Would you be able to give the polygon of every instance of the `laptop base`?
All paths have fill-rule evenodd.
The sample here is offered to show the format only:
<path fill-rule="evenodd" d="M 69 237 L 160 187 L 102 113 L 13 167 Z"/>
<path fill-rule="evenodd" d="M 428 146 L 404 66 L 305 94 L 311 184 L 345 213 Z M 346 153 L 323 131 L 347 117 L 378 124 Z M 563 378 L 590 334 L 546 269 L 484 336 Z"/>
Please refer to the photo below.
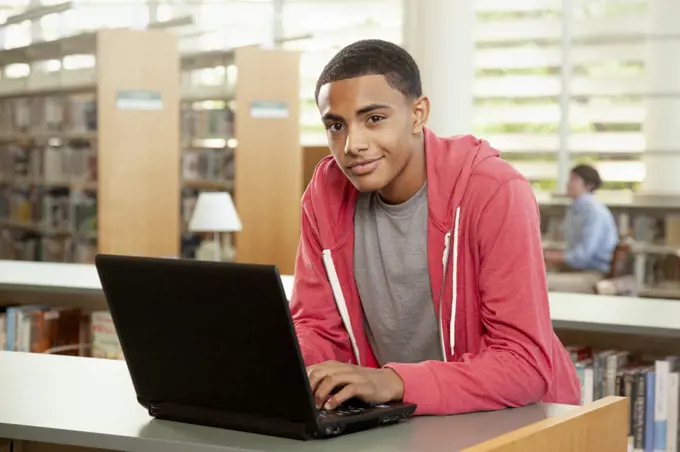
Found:
<path fill-rule="evenodd" d="M 143 405 L 148 405 L 149 415 L 158 419 L 213 427 L 299 440 L 326 439 L 397 423 L 412 417 L 415 407 L 411 405 L 393 404 L 381 409 L 370 409 L 361 414 L 353 415 L 345 417 L 331 414 L 319 422 L 301 423 L 295 423 L 279 419 L 268 419 L 218 410 L 167 403 L 150 402 Z"/>
<path fill-rule="evenodd" d="M 279 419 L 267 419 L 260 416 L 255 417 L 237 413 L 230 413 L 225 411 L 167 403 L 150 402 L 148 411 L 150 416 L 158 419 L 214 427 L 252 433 L 302 440 L 312 439 L 316 437 L 316 425 L 306 425 L 302 423 L 294 423 Z"/>

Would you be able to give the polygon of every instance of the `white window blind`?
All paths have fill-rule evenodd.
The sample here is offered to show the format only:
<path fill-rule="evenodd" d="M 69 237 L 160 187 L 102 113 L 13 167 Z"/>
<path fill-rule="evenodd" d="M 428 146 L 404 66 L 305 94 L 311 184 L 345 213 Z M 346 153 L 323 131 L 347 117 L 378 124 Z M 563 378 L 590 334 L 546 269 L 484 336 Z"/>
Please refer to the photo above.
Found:
<path fill-rule="evenodd" d="M 285 0 L 283 12 L 283 26 L 284 36 L 299 36 L 307 34 L 314 35 L 311 39 L 290 42 L 285 44 L 285 48 L 301 50 L 301 100 L 302 104 L 301 115 L 302 141 L 303 145 L 324 145 L 327 141 L 315 102 L 314 95 L 316 81 L 326 63 L 343 47 L 357 40 L 369 38 L 380 38 L 399 44 L 402 40 L 402 0 Z"/>
<path fill-rule="evenodd" d="M 553 191 L 557 189 L 560 150 L 568 153 L 567 165 L 585 162 L 595 164 L 606 182 L 605 188 L 633 188 L 644 178 L 644 168 L 640 160 L 645 144 L 642 128 L 644 117 L 643 99 L 644 87 L 644 47 L 646 1 L 642 0 L 573 0 L 565 3 L 572 10 L 562 11 L 563 2 L 558 0 L 518 0 L 511 2 L 500 0 L 477 0 L 475 4 L 477 17 L 475 30 L 476 48 L 476 62 L 474 132 L 489 139 L 539 190 Z M 565 80 L 561 78 L 562 65 L 567 61 L 572 69 Z M 562 46 L 563 32 L 570 34 L 566 46 Z M 560 136 L 560 127 L 564 121 L 565 128 Z"/>

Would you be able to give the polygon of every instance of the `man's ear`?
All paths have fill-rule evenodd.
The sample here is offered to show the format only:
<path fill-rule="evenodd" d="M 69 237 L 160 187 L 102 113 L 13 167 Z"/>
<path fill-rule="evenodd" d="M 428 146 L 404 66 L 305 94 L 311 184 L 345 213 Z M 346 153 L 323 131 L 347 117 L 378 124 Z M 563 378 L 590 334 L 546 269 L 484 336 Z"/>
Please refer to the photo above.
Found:
<path fill-rule="evenodd" d="M 412 133 L 417 134 L 422 133 L 426 123 L 429 117 L 430 109 L 430 104 L 429 100 L 426 96 L 422 95 L 417 99 L 413 102 L 413 128 Z"/>

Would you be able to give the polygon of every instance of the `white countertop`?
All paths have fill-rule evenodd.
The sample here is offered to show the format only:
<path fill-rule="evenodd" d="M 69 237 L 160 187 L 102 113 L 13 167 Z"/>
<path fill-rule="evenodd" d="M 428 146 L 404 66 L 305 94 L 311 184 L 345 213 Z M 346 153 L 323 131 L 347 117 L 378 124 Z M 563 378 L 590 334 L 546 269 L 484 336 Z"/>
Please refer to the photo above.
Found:
<path fill-rule="evenodd" d="M 95 266 L 88 264 L 73 264 L 0 260 L 0 289 L 20 289 L 77 292 L 101 292 L 101 284 Z M 286 294 L 290 298 L 293 280 L 292 276 L 283 275 L 282 280 Z"/>
<path fill-rule="evenodd" d="M 94 265 L 20 261 L 0 260 L 0 286 L 7 288 L 31 289 L 35 290 L 48 289 L 46 290 L 101 291 L 101 286 L 97 272 Z"/>
<path fill-rule="evenodd" d="M 121 451 L 158 452 L 181 452 L 272 451 L 301 452 L 322 450 L 330 452 L 383 451 L 401 452 L 414 451 L 456 451 L 545 419 L 568 412 L 575 407 L 564 405 L 538 404 L 522 408 L 447 417 L 421 417 L 401 424 L 348 435 L 336 439 L 305 442 L 154 419 L 138 403 L 125 361 L 0 351 L 0 438 L 5 438 Z"/>
<path fill-rule="evenodd" d="M 680 337 L 680 300 L 674 300 L 628 297 L 552 292 L 550 296 L 551 317 L 556 328 L 562 327 L 592 331 L 603 331 L 633 333 Z"/>
<path fill-rule="evenodd" d="M 555 327 L 560 327 L 598 331 L 627 332 L 680 337 L 680 301 L 630 297 L 618 297 L 584 294 L 552 292 L 550 296 L 551 314 Z M 84 292 L 101 292 L 101 286 L 95 267 L 91 265 L 27 262 L 0 260 L 0 290 L 25 289 L 45 291 Z M 293 277 L 285 274 L 282 279 L 287 296 L 291 296 Z"/>

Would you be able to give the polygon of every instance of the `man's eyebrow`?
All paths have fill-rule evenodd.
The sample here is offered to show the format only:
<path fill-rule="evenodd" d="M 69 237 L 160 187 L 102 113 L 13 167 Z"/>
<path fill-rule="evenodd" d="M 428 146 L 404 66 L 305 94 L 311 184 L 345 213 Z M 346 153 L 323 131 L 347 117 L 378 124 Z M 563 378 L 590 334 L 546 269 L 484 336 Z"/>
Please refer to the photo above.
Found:
<path fill-rule="evenodd" d="M 344 120 L 341 116 L 331 113 L 327 113 L 322 116 L 322 120 L 324 121 L 331 120 L 340 121 L 344 121 Z"/>
<path fill-rule="evenodd" d="M 390 109 L 391 107 L 387 105 L 379 104 L 373 104 L 366 106 L 356 111 L 357 115 L 362 115 L 378 109 Z"/>
<path fill-rule="evenodd" d="M 363 115 L 375 110 L 382 109 L 391 109 L 390 105 L 376 104 L 371 104 L 363 107 L 356 111 L 356 115 Z M 322 116 L 322 120 L 326 121 L 331 120 L 343 122 L 344 118 L 336 114 L 331 113 L 327 113 Z"/>

